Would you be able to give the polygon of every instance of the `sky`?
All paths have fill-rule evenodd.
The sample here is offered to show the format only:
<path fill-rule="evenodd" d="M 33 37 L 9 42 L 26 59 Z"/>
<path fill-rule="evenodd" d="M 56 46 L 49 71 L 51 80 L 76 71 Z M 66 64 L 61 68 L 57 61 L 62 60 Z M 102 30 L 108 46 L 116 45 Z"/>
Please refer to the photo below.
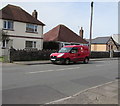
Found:
<path fill-rule="evenodd" d="M 33 10 L 37 10 L 38 14 L 38 20 L 42 21 L 46 26 L 44 28 L 44 33 L 48 32 L 50 30 L 60 24 L 62 24 L 66 26 L 73 31 L 78 34 L 79 34 L 80 27 L 83 27 L 84 31 L 84 38 L 89 39 L 90 27 L 89 29 L 90 23 L 90 2 L 92 1 L 82 2 L 84 1 L 77 2 L 79 1 L 73 2 L 74 1 L 66 2 L 53 2 L 41 2 L 37 1 L 31 2 L 25 1 L 27 2 L 16 2 L 18 1 L 13 2 L 9 1 L 9 2 L 6 0 L 7 1 L 2 1 L 2 3 L 0 9 L 7 5 L 8 4 L 19 6 L 26 11 L 31 14 L 32 14 Z M 93 16 L 93 23 L 92 38 L 104 36 L 110 36 L 118 33 L 118 2 L 109 1 L 105 2 L 99 2 L 92 0 L 94 1 Z"/>

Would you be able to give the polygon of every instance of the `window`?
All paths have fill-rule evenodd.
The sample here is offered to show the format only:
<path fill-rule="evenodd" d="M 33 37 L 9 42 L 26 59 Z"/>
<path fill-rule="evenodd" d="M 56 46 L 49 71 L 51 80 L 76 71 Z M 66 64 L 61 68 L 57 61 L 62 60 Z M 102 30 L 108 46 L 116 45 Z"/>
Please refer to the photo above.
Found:
<path fill-rule="evenodd" d="M 2 43 L 2 48 L 6 48 L 8 44 L 8 40 L 3 40 Z"/>
<path fill-rule="evenodd" d="M 78 48 L 74 47 L 73 49 L 72 47 L 71 53 L 77 53 L 78 52 Z"/>
<path fill-rule="evenodd" d="M 69 47 L 64 47 L 60 49 L 59 52 L 60 53 L 66 53 L 71 52 L 69 51 L 73 48 Z"/>
<path fill-rule="evenodd" d="M 37 25 L 30 24 L 26 24 L 26 32 L 37 32 Z"/>
<path fill-rule="evenodd" d="M 3 23 L 3 27 L 4 29 L 13 30 L 13 21 L 11 21 L 5 20 Z"/>
<path fill-rule="evenodd" d="M 34 41 L 26 41 L 25 47 L 28 48 L 36 48 L 36 42 Z"/>
<path fill-rule="evenodd" d="M 33 48 L 36 48 L 36 42 L 34 40 L 33 44 Z"/>

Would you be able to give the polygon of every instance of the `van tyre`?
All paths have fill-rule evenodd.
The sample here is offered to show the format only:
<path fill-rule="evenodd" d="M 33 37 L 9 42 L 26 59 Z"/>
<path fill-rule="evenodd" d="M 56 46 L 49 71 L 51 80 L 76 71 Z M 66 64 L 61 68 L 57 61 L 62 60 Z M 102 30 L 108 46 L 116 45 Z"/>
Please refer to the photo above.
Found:
<path fill-rule="evenodd" d="M 89 58 L 86 57 L 83 62 L 85 64 L 87 64 L 89 62 Z"/>
<path fill-rule="evenodd" d="M 67 65 L 70 64 L 70 59 L 65 59 L 64 63 Z"/>

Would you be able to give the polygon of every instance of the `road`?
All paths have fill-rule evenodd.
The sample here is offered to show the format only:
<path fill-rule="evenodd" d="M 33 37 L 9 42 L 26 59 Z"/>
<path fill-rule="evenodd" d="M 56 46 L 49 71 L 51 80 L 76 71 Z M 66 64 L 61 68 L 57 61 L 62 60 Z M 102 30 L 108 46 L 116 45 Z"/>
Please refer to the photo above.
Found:
<path fill-rule="evenodd" d="M 3 104 L 41 104 L 60 99 L 66 97 L 70 96 L 85 89 L 95 86 L 111 81 L 115 80 L 115 79 L 118 75 L 118 60 L 105 60 L 103 61 L 92 61 L 91 60 L 89 64 L 84 64 L 80 63 L 78 64 L 62 65 L 46 64 L 20 65 L 16 64 L 8 65 L 3 65 L 2 78 L 2 83 L 3 83 L 2 87 L 3 89 L 2 94 Z"/>

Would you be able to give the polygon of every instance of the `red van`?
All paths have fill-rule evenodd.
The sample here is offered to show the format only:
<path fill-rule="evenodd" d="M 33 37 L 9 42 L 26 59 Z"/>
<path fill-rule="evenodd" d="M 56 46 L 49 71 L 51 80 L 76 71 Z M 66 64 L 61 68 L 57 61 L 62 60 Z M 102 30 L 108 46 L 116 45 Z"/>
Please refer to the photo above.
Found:
<path fill-rule="evenodd" d="M 58 51 L 58 53 L 53 53 L 50 55 L 50 59 L 52 62 L 53 63 L 59 63 L 63 64 L 61 63 L 68 64 L 71 62 L 71 61 L 75 63 L 79 61 L 83 61 L 84 63 L 88 63 L 89 62 L 89 58 L 90 54 L 89 47 L 88 46 L 76 45 L 72 45 L 68 46 L 65 46 Z"/>

